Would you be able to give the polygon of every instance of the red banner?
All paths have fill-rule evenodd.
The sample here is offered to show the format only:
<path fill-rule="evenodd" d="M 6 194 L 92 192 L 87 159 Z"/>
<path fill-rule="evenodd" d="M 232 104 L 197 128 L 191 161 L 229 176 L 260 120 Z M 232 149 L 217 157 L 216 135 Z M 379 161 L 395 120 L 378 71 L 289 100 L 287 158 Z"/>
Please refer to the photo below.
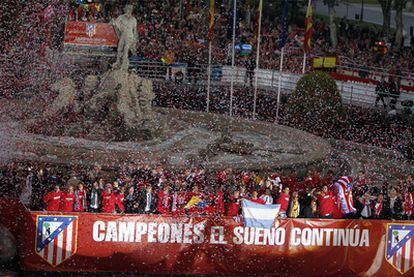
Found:
<path fill-rule="evenodd" d="M 96 46 L 117 47 L 118 39 L 115 31 L 112 25 L 105 23 L 99 23 L 76 21 L 67 21 L 65 27 L 65 32 L 64 43 L 67 45 L 92 46 Z"/>
<path fill-rule="evenodd" d="M 19 248 L 21 265 L 24 270 L 33 271 L 90 271 L 133 272 L 167 274 L 281 275 L 356 275 L 399 276 L 402 272 L 407 276 L 413 276 L 414 224 L 407 222 L 395 222 L 364 220 L 318 220 L 296 219 L 278 220 L 273 229 L 249 228 L 243 226 L 232 218 L 204 218 L 166 217 L 155 215 L 144 215 L 68 214 L 31 213 L 26 220 L 28 224 L 22 225 Z"/>

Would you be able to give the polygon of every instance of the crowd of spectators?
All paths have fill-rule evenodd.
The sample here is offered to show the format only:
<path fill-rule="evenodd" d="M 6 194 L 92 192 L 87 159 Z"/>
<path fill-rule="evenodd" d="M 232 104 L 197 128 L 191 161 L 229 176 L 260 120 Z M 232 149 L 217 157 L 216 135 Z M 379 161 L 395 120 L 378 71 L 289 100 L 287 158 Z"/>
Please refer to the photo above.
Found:
<path fill-rule="evenodd" d="M 307 178 L 318 182 L 308 182 L 304 179 L 298 181 L 294 173 L 291 179 L 278 173 L 262 176 L 258 173 L 229 170 L 217 172 L 207 172 L 202 168 L 173 172 L 160 167 L 138 166 L 133 165 L 119 172 L 118 177 L 99 177 L 100 170 L 74 174 L 78 177 L 72 183 L 68 177 L 72 175 L 60 173 L 49 167 L 32 167 L 28 171 L 11 167 L 1 171 L 2 182 L 12 184 L 31 184 L 31 198 L 28 204 L 34 209 L 48 209 L 88 211 L 176 214 L 225 214 L 231 216 L 238 215 L 240 200 L 245 197 L 257 202 L 276 203 L 284 200 L 284 210 L 290 218 L 292 214 L 290 207 L 295 207 L 295 216 L 306 217 L 326 215 L 320 196 L 327 195 L 334 180 L 320 177 L 320 173 L 311 172 Z M 206 63 L 207 8 L 196 5 L 190 5 L 190 1 L 183 1 L 184 5 L 180 8 L 174 1 L 139 1 L 138 10 L 140 55 L 152 60 L 161 60 L 167 53 L 172 61 L 186 62 L 190 65 Z M 380 34 L 368 28 L 361 28 L 343 20 L 339 27 L 339 47 L 335 49 L 330 48 L 328 26 L 322 21 L 315 21 L 314 53 L 321 54 L 334 53 L 354 59 L 355 63 L 382 66 L 387 69 L 395 69 L 394 64 L 399 64 L 398 73 L 413 69 L 411 49 L 403 49 L 399 57 L 393 56 L 392 51 L 382 54 L 373 51 L 375 40 Z M 306 129 L 315 134 L 404 151 L 405 147 L 403 135 L 412 141 L 413 129 L 404 122 L 388 121 L 382 114 L 354 107 L 347 112 L 347 120 L 341 128 L 329 133 L 310 125 Z M 29 28 L 18 33 L 14 42 L 5 46 L 8 57 L 6 65 L 20 82 L 20 88 L 13 81 L 7 82 L 15 89 L 28 89 L 32 91 L 41 91 L 47 87 L 42 85 L 43 75 L 37 75 L 43 70 L 26 65 L 48 66 L 46 61 L 39 60 L 39 51 L 44 45 L 46 30 L 34 14 L 25 25 Z M 406 176 L 400 186 L 365 187 L 360 176 L 355 180 L 354 199 L 358 212 L 353 216 L 385 218 L 410 218 L 412 210 L 412 177 Z M 172 107 L 200 110 L 205 110 L 205 88 L 175 86 L 174 88 L 160 87 L 156 100 L 158 105 Z M 55 9 L 55 14 L 68 13 L 69 19 L 107 22 L 121 13 L 123 1 L 94 2 L 86 11 L 76 5 L 68 11 Z M 213 57 L 213 63 L 227 63 L 229 50 L 228 25 L 228 12 L 221 6 L 216 9 L 216 21 Z M 264 24 L 260 68 L 276 68 L 279 62 L 276 52 L 280 24 Z M 251 116 L 252 106 L 252 88 L 237 88 L 235 92 L 234 113 L 238 116 Z M 275 96 L 259 89 L 258 96 L 258 119 L 275 120 Z M 285 66 L 292 71 L 300 70 L 301 59 L 294 59 L 295 53 L 300 45 L 299 29 L 291 25 L 291 35 L 288 40 L 288 56 Z M 220 88 L 213 88 L 211 110 L 215 112 L 228 112 L 227 91 Z M 244 42 L 254 44 L 254 19 L 248 24 L 242 21 L 239 28 L 240 38 Z M 185 208 L 194 195 L 203 204 Z M 57 23 L 51 28 L 51 33 L 63 32 Z M 21 14 L 30 14 L 30 10 L 37 7 L 28 7 Z M 241 64 L 247 60 L 238 56 L 236 63 Z M 61 42 L 62 36 L 56 40 L 56 47 Z M 22 83 L 22 80 L 33 80 L 33 83 Z M 287 112 L 282 106 L 281 115 Z M 151 200 L 148 207 L 148 195 Z"/>
<path fill-rule="evenodd" d="M 58 1 L 42 1 L 20 7 L 15 19 L 16 23 L 11 39 L 1 46 L 1 61 L 0 72 L 10 81 L 0 83 L 1 94 L 10 95 L 27 91 L 45 90 L 50 83 L 73 70 L 68 64 L 61 61 L 48 50 L 62 50 L 64 34 L 64 20 L 80 20 L 100 22 L 108 22 L 122 13 L 122 8 L 127 1 L 112 1 L 94 0 L 76 4 L 81 1 L 70 1 L 70 6 L 64 6 Z M 137 1 L 135 15 L 138 21 L 138 55 L 147 60 L 167 63 L 182 62 L 187 63 L 189 68 L 208 63 L 208 51 L 207 38 L 208 28 L 208 10 L 204 2 L 183 0 L 181 7 L 178 1 Z M 383 35 L 373 27 L 362 27 L 345 19 L 339 21 L 338 36 L 339 43 L 336 49 L 331 47 L 328 24 L 320 19 L 314 19 L 313 48 L 309 56 L 315 55 L 319 56 L 330 55 L 338 56 L 340 61 L 355 68 L 362 67 L 360 76 L 366 76 L 369 67 L 377 66 L 379 70 L 398 75 L 410 75 L 413 69 L 414 63 L 412 48 L 403 48 L 396 54 L 392 49 L 392 42 L 384 42 L 385 51 L 378 51 L 376 43 Z M 231 50 L 231 29 L 228 22 L 231 17 L 227 5 L 217 5 L 216 10 L 212 57 L 212 64 L 230 64 Z M 275 69 L 279 67 L 280 52 L 278 48 L 278 40 L 280 33 L 280 24 L 275 20 L 263 20 L 262 39 L 260 53 L 260 68 Z M 249 56 L 236 54 L 236 65 L 245 67 L 249 64 L 253 65 L 256 41 L 256 10 L 248 12 L 241 4 L 238 13 L 237 43 L 248 43 L 254 48 Z M 291 22 L 285 51 L 284 70 L 301 74 L 303 53 L 302 49 L 304 28 Z M 49 2 L 53 8 L 53 14 L 46 20 L 41 16 Z"/>
<path fill-rule="evenodd" d="M 341 125 L 331 130 L 321 126 L 316 126 L 310 122 L 303 122 L 301 128 L 309 132 L 322 137 L 343 140 L 395 150 L 400 152 L 407 156 L 414 157 L 412 151 L 412 143 L 414 135 L 414 129 L 412 123 L 410 123 L 411 118 L 397 117 L 391 117 L 376 110 L 354 106 L 347 106 L 345 112 L 345 116 Z M 202 86 L 197 87 L 164 83 L 157 83 L 154 87 L 156 95 L 155 103 L 157 106 L 200 111 L 205 111 L 206 95 L 206 88 Z M 277 95 L 272 91 L 267 91 L 259 88 L 257 95 L 257 119 L 271 122 L 275 122 Z M 240 117 L 251 118 L 253 109 L 253 89 L 248 87 L 238 87 L 234 89 L 233 108 L 233 114 Z M 228 114 L 229 108 L 229 89 L 221 87 L 213 87 L 211 92 L 210 107 L 210 112 Z M 280 122 L 298 129 L 294 124 L 285 118 L 289 112 L 286 104 L 287 98 L 282 97 L 280 108 Z"/>
<path fill-rule="evenodd" d="M 208 9 L 203 2 L 186 0 L 182 2 L 181 8 L 177 1 L 139 1 L 136 10 L 136 16 L 139 23 L 139 44 L 141 51 L 140 55 L 146 58 L 161 61 L 169 53 L 173 53 L 173 60 L 195 64 L 207 64 L 207 55 Z M 361 68 L 363 77 L 370 74 L 364 71 L 371 67 L 378 67 L 378 71 L 385 70 L 392 74 L 401 75 L 408 75 L 414 70 L 413 43 L 407 43 L 412 47 L 405 47 L 395 54 L 393 50 L 393 40 L 386 41 L 379 28 L 360 25 L 343 18 L 338 23 L 338 47 L 332 48 L 330 41 L 330 34 L 328 24 L 322 19 L 316 19 L 314 23 L 313 44 L 311 55 L 326 56 L 336 56 L 348 65 Z M 122 6 L 125 1 L 87 1 L 80 5 L 73 5 L 69 13 L 68 19 L 73 20 L 106 22 L 122 13 Z M 231 30 L 228 23 L 231 18 L 230 8 L 220 4 L 216 9 L 216 15 L 215 35 L 213 45 L 213 63 L 222 64 L 229 63 Z M 277 21 L 265 20 L 262 26 L 262 34 L 260 68 L 273 69 L 278 68 L 280 53 L 278 49 L 278 41 L 280 34 L 280 25 Z M 290 23 L 284 62 L 285 69 L 298 73 L 302 71 L 302 66 L 304 26 L 300 24 Z M 256 43 L 257 23 L 257 11 L 248 10 L 246 5 L 240 5 L 238 9 L 237 32 L 237 43 L 246 43 L 255 47 Z M 246 59 L 241 55 L 237 55 L 235 63 L 242 66 Z"/>
<path fill-rule="evenodd" d="M 150 166 L 146 164 L 129 163 L 114 172 L 105 172 L 98 166 L 88 169 L 72 168 L 63 170 L 47 165 L 12 164 L 1 169 L 1 180 L 5 194 L 16 193 L 24 204 L 33 210 L 72 212 L 86 212 L 155 214 L 185 216 L 202 216 L 206 215 L 225 216 L 241 216 L 241 200 L 246 199 L 263 205 L 280 204 L 279 217 L 284 218 L 365 218 L 388 219 L 412 219 L 414 182 L 412 176 L 406 176 L 395 185 L 384 184 L 380 185 L 371 183 L 362 170 L 353 180 L 349 178 L 352 187 L 344 195 L 354 204 L 347 208 L 352 211 L 344 214 L 340 204 L 340 193 L 334 184 L 338 179 L 330 169 L 324 176 L 320 171 L 310 169 L 304 178 L 299 178 L 294 170 L 286 171 L 275 170 L 269 173 L 228 168 L 221 170 L 207 170 L 201 167 L 186 169 L 167 170 L 161 166 Z"/>

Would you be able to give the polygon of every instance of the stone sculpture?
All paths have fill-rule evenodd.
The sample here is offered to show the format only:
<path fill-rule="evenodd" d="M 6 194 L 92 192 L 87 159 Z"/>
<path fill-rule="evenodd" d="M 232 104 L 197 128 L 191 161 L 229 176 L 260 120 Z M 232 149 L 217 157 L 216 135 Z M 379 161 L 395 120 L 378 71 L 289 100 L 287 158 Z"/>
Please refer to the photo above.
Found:
<path fill-rule="evenodd" d="M 115 69 L 120 67 L 123 69 L 128 69 L 129 65 L 128 55 L 130 50 L 136 56 L 136 45 L 138 37 L 137 32 L 137 22 L 136 18 L 132 16 L 133 9 L 133 5 L 126 5 L 124 9 L 124 13 L 114 20 L 111 21 L 111 23 L 114 27 L 119 39 L 117 53 L 117 58 L 115 63 L 113 66 Z"/>

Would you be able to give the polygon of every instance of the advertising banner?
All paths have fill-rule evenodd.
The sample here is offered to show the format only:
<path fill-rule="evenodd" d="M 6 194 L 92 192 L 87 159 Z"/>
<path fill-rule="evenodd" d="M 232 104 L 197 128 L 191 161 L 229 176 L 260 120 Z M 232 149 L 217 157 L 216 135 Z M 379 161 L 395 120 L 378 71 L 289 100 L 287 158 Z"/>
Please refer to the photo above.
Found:
<path fill-rule="evenodd" d="M 274 228 L 267 229 L 244 227 L 238 219 L 205 217 L 192 218 L 184 217 L 168 217 L 156 215 L 116 215 L 80 213 L 51 214 L 50 213 L 27 213 L 26 224 L 22 224 L 19 240 L 19 255 L 22 268 L 29 271 L 91 271 L 132 272 L 168 274 L 282 275 L 312 275 L 316 276 L 343 275 L 386 276 L 414 276 L 413 264 L 414 252 L 414 224 L 409 222 L 394 222 L 367 220 L 288 219 L 276 221 Z"/>
<path fill-rule="evenodd" d="M 313 68 L 334 68 L 336 67 L 337 59 L 336 57 L 316 57 L 314 58 L 313 59 Z"/>
<path fill-rule="evenodd" d="M 105 23 L 99 23 L 76 21 L 67 21 L 65 27 L 64 45 L 71 45 L 99 47 L 117 47 L 118 39 L 115 31 L 112 25 Z"/>

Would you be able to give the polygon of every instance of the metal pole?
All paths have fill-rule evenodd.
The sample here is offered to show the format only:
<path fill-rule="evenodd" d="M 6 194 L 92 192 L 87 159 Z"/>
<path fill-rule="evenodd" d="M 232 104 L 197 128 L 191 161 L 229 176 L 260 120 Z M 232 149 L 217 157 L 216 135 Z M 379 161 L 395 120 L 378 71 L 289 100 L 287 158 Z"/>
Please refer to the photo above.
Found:
<path fill-rule="evenodd" d="M 230 97 L 230 113 L 229 111 L 230 116 L 232 116 L 233 110 L 233 103 L 234 83 L 234 74 L 235 54 L 235 39 L 236 33 L 235 29 L 236 25 L 236 0 L 234 0 L 233 3 L 233 25 L 232 44 L 232 67 L 231 78 Z"/>
<path fill-rule="evenodd" d="M 279 72 L 278 88 L 277 97 L 276 117 L 276 123 L 280 122 L 279 121 L 279 115 L 280 101 L 281 85 L 281 81 L 283 65 L 284 50 L 284 46 L 281 50 L 281 56 Z"/>
<path fill-rule="evenodd" d="M 254 93 L 253 112 L 253 119 L 256 119 L 256 107 L 257 97 L 258 77 L 259 68 L 260 48 L 260 39 L 261 29 L 262 9 L 262 4 L 263 0 L 260 0 L 259 7 L 259 16 L 258 33 L 257 42 L 256 61 L 255 78 Z"/>
<path fill-rule="evenodd" d="M 363 22 L 363 18 L 364 8 L 364 0 L 362 0 L 361 3 L 361 8 L 360 21 Z"/>
<path fill-rule="evenodd" d="M 182 18 L 182 0 L 180 0 L 179 5 L 179 14 L 181 20 Z"/>
<path fill-rule="evenodd" d="M 304 47 L 304 52 L 303 63 L 302 74 L 305 74 L 306 68 L 306 58 L 307 54 L 305 50 L 306 49 L 308 48 L 306 47 Z M 308 2 L 307 12 L 308 14 L 308 12 L 310 8 L 311 4 L 312 1 L 310 0 Z M 308 26 L 305 26 L 305 31 L 307 27 Z M 307 17 L 307 13 L 306 16 Z"/>
<path fill-rule="evenodd" d="M 350 100 L 350 105 L 352 105 L 353 89 L 353 86 L 351 86 Z"/>
<path fill-rule="evenodd" d="M 209 112 L 210 99 L 210 95 L 211 77 L 211 70 L 212 48 L 212 43 L 210 39 L 209 45 L 209 49 L 208 66 L 208 72 L 207 89 L 207 97 L 206 112 Z"/>
<path fill-rule="evenodd" d="M 303 74 L 305 74 L 306 70 L 306 55 L 307 57 L 306 52 L 304 52 L 303 61 L 302 75 Z"/>

